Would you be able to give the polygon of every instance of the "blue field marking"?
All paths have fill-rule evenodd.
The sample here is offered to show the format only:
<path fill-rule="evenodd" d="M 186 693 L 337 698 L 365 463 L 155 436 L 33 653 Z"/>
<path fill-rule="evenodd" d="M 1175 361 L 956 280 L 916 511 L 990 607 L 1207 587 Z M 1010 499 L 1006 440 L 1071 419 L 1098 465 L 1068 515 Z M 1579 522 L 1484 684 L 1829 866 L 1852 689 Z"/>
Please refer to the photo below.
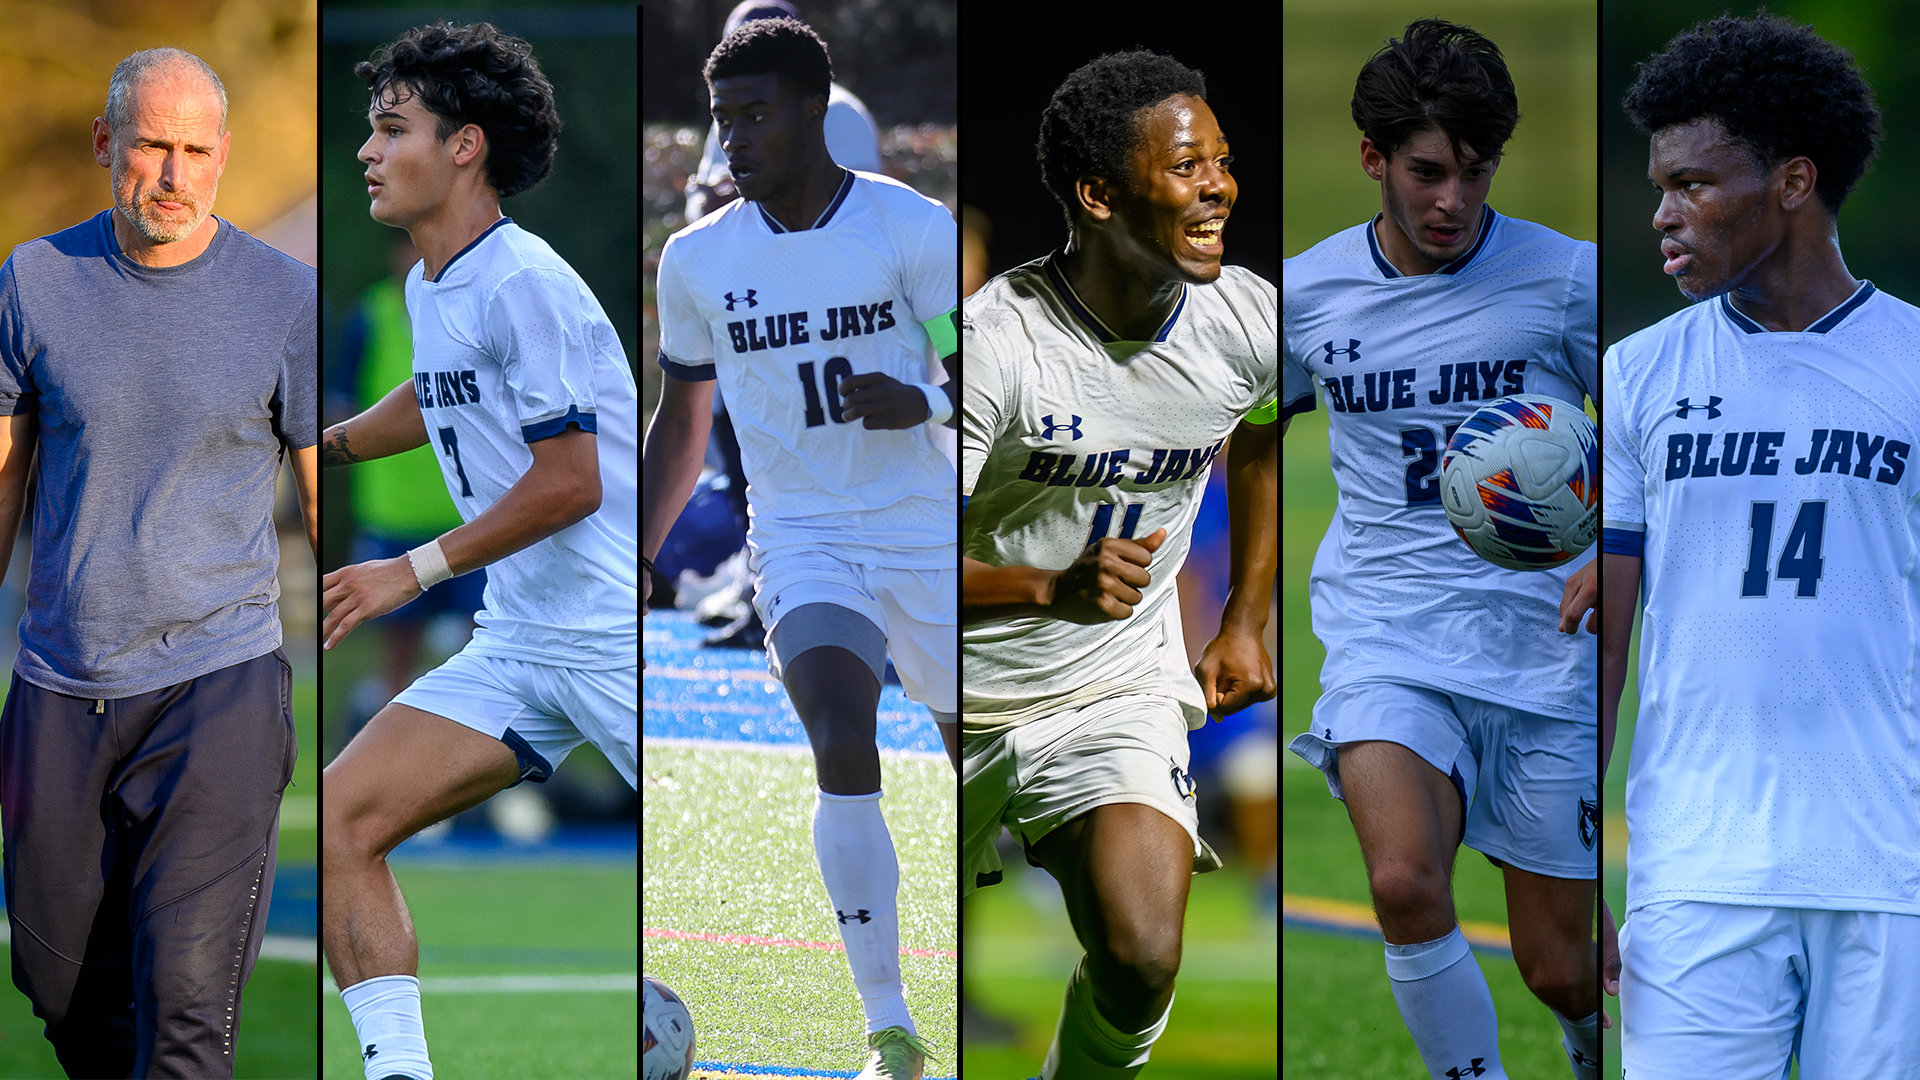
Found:
<path fill-rule="evenodd" d="M 537 863 L 605 864 L 631 866 L 636 864 L 638 844 L 637 825 L 631 823 L 615 825 L 566 825 L 555 830 L 548 838 L 535 844 L 510 841 L 489 829 L 456 829 L 445 836 L 429 838 L 414 836 L 397 847 L 388 858 L 403 864 L 453 866 L 499 865 L 522 865 Z"/>
<path fill-rule="evenodd" d="M 276 866 L 266 929 L 266 933 L 311 938 L 317 937 L 317 867 L 313 864 L 280 864 Z"/>
<path fill-rule="evenodd" d="M 643 645 L 647 666 L 643 671 L 643 734 L 649 739 L 660 738 L 803 746 L 809 745 L 805 732 L 783 689 L 768 673 L 766 652 L 759 650 L 708 649 L 699 642 L 709 631 L 696 622 L 691 612 L 651 611 L 643 621 Z M 937 726 L 925 707 L 908 699 L 897 682 L 890 680 L 883 686 L 877 717 L 877 745 L 882 749 L 944 753 Z"/>
<path fill-rule="evenodd" d="M 835 1071 L 773 1066 L 740 1065 L 724 1063 L 695 1061 L 692 1076 L 693 1080 L 729 1080 L 736 1077 L 786 1077 L 804 1080 L 857 1077 L 858 1071 Z M 929 1076 L 926 1080 L 955 1080 L 951 1077 L 937 1077 Z"/>

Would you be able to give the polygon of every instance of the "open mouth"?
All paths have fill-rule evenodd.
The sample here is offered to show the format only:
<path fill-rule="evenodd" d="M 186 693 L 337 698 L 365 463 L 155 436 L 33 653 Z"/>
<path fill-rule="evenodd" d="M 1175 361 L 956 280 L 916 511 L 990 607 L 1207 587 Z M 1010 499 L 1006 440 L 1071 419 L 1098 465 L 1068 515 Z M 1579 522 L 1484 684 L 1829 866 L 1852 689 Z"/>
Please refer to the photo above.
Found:
<path fill-rule="evenodd" d="M 1196 248 L 1206 251 L 1217 250 L 1221 244 L 1221 234 L 1225 219 L 1219 218 L 1189 226 L 1184 230 L 1184 234 L 1190 244 Z"/>
<path fill-rule="evenodd" d="M 1464 226 L 1429 226 L 1427 230 L 1430 238 L 1433 242 L 1444 245 L 1449 245 L 1459 240 L 1464 232 Z"/>

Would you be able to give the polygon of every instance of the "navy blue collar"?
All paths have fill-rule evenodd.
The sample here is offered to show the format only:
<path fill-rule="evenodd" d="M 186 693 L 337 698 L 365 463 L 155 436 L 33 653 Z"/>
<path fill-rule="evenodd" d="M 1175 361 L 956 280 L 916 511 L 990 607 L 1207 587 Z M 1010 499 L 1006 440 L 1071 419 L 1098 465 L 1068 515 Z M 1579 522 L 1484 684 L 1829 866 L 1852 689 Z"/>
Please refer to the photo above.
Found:
<path fill-rule="evenodd" d="M 1455 275 L 1465 269 L 1486 247 L 1499 216 L 1490 205 L 1484 205 L 1482 223 L 1477 238 L 1469 250 L 1431 273 L 1438 275 Z M 1384 277 L 1391 279 L 1406 276 L 1396 269 L 1384 255 L 1379 245 L 1374 226 L 1384 215 L 1378 214 L 1369 223 L 1365 230 L 1373 260 Z"/>
<path fill-rule="evenodd" d="M 854 172 L 843 169 L 843 179 L 834 197 L 809 228 L 818 229 L 826 225 L 848 196 L 854 183 Z M 783 234 L 791 231 L 779 223 L 760 203 L 756 202 L 755 207 L 770 230 L 776 234 Z"/>
<path fill-rule="evenodd" d="M 467 253 L 471 251 L 495 231 L 505 225 L 512 223 L 512 218 L 503 216 L 489 226 L 478 236 L 453 256 L 431 280 L 436 283 L 444 280 L 447 273 L 458 260 Z"/>
<path fill-rule="evenodd" d="M 1800 332 L 1823 334 L 1835 328 L 1849 315 L 1863 304 L 1876 290 L 1870 281 L 1862 279 L 1862 283 L 1850 297 L 1830 312 Z M 1748 334 L 1759 334 L 1771 332 L 1756 321 L 1738 311 L 1732 304 L 1730 292 L 1720 295 L 1719 302 L 1721 310 L 1735 327 Z"/>
<path fill-rule="evenodd" d="M 1079 321 L 1104 344 L 1124 340 L 1080 299 L 1058 264 L 1059 255 L 1057 251 L 1043 260 L 1043 267 L 1056 292 Z M 1182 311 L 1188 295 L 1188 286 L 1182 283 L 1180 295 L 1170 314 L 1156 332 L 1152 340 L 1157 343 L 1165 342 Z"/>

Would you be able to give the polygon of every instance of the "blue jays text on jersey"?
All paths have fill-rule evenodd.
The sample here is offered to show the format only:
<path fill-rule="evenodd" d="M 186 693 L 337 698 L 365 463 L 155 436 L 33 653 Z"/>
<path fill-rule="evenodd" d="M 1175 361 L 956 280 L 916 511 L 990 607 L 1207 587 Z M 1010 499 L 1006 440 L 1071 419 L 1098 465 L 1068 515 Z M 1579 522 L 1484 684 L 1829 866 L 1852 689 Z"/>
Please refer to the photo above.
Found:
<path fill-rule="evenodd" d="M 1785 460 L 1778 455 L 1788 440 L 1788 431 L 1746 431 L 1715 433 L 1672 433 L 1667 436 L 1664 481 L 1721 477 L 1778 475 Z M 1837 473 L 1887 484 L 1899 484 L 1912 448 L 1908 442 L 1864 431 L 1818 428 L 1811 431 L 1806 454 L 1790 461 L 1794 474 Z M 1715 452 L 1716 433 L 1721 441 Z"/>
<path fill-rule="evenodd" d="M 449 371 L 442 370 L 418 371 L 413 374 L 417 403 L 424 409 L 452 407 L 479 403 L 481 398 L 476 370 L 466 369 Z"/>
<path fill-rule="evenodd" d="M 1331 411 L 1342 413 L 1384 411 L 1416 408 L 1423 404 L 1440 405 L 1463 402 L 1489 400 L 1510 395 L 1526 393 L 1525 376 L 1529 360 L 1520 358 L 1506 360 L 1453 362 L 1438 364 L 1437 385 L 1423 387 L 1418 367 L 1412 367 L 1358 374 L 1326 375 L 1321 379 Z M 1333 350 L 1328 342 L 1329 364 L 1334 353 L 1344 350 Z"/>
<path fill-rule="evenodd" d="M 897 323 L 892 311 L 893 301 L 889 299 L 876 303 L 827 307 L 812 331 L 808 328 L 809 313 L 804 310 L 727 322 L 727 328 L 734 352 L 738 354 L 809 343 L 814 332 L 823 342 L 884 332 L 893 328 Z M 747 290 L 750 298 L 755 290 Z"/>

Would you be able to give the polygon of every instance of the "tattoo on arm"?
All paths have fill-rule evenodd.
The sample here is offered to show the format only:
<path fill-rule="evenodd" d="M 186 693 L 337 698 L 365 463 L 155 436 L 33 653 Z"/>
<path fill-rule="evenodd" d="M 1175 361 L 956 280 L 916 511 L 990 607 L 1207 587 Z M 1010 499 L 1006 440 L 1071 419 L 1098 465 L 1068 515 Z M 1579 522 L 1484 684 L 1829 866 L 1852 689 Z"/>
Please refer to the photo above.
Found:
<path fill-rule="evenodd" d="M 340 428 L 334 428 L 327 433 L 321 445 L 321 459 L 323 468 L 328 468 L 356 463 L 363 460 L 350 449 L 345 432 Z"/>

